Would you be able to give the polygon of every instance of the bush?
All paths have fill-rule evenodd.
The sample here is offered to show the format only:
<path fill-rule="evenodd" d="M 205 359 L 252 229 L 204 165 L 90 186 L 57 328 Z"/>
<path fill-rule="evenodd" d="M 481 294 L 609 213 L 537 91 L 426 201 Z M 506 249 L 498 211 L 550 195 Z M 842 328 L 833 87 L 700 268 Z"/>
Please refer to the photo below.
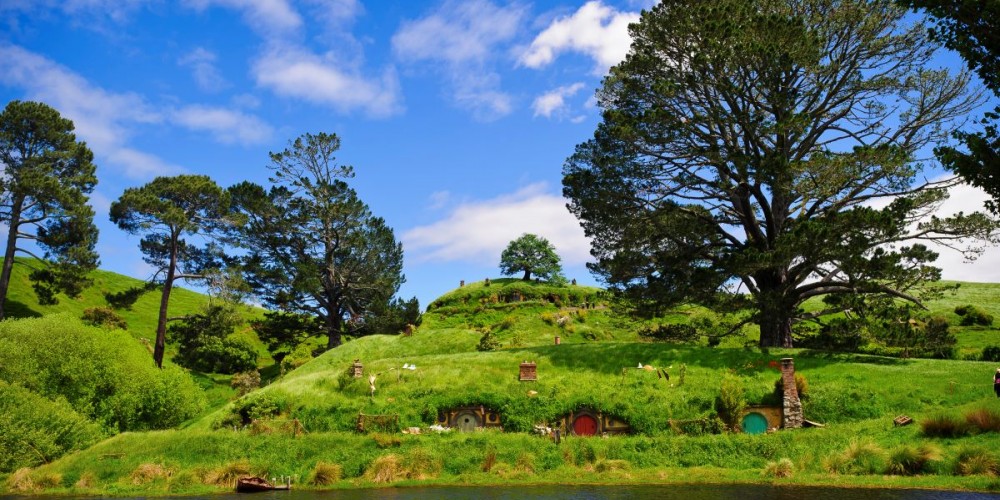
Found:
<path fill-rule="evenodd" d="M 987 346 L 983 348 L 982 353 L 980 359 L 983 361 L 987 361 L 996 362 L 1000 361 L 1000 346 Z"/>
<path fill-rule="evenodd" d="M 295 349 L 281 360 L 281 373 L 287 373 L 305 364 L 313 359 L 313 349 L 309 343 L 302 343 L 295 347 Z"/>
<path fill-rule="evenodd" d="M 63 399 L 49 400 L 22 387 L 0 381 L 0 449 L 5 450 L 0 455 L 0 473 L 7 473 L 26 467 L 34 467 L 53 460 L 67 453 L 86 448 L 100 440 L 103 436 L 99 426 L 78 413 Z"/>
<path fill-rule="evenodd" d="M 974 305 L 958 306 L 954 312 L 962 318 L 960 324 L 963 326 L 972 326 L 976 325 L 987 326 L 991 326 L 994 320 L 993 316 L 989 314 L 984 310 Z"/>
<path fill-rule="evenodd" d="M 928 437 L 949 438 L 953 438 L 965 436 L 969 434 L 971 430 L 970 426 L 963 420 L 952 415 L 944 414 L 939 414 L 924 419 L 921 423 L 921 428 L 923 435 Z"/>
<path fill-rule="evenodd" d="M 178 323 L 172 324 L 169 329 L 170 337 L 178 342 L 178 354 L 174 359 L 178 364 L 196 371 L 228 374 L 247 371 L 257 368 L 257 353 L 253 346 L 247 341 L 230 335 L 241 319 L 232 307 L 221 305 L 213 305 L 206 308 L 203 313 L 193 315 Z"/>
<path fill-rule="evenodd" d="M 715 406 L 716 411 L 720 419 L 726 424 L 727 428 L 733 431 L 739 431 L 741 424 L 740 420 L 747 404 L 745 397 L 745 392 L 741 380 L 733 376 L 725 376 L 722 381 L 720 394 L 716 401 Z"/>
<path fill-rule="evenodd" d="M 476 349 L 483 352 L 499 350 L 502 346 L 501 343 L 495 334 L 488 328 L 484 328 L 484 332 Z"/>
<path fill-rule="evenodd" d="M 261 379 L 260 372 L 256 370 L 252 370 L 247 372 L 234 374 L 231 380 L 231 387 L 236 388 L 238 396 L 243 396 L 259 388 L 260 387 Z"/>
<path fill-rule="evenodd" d="M 656 341 L 687 343 L 696 342 L 700 336 L 695 327 L 688 324 L 664 324 L 660 325 L 646 326 L 639 330 L 639 334 L 641 337 Z"/>
<path fill-rule="evenodd" d="M 0 380 L 16 383 L 31 391 L 50 399 L 64 398 L 76 412 L 114 431 L 137 431 L 172 427 L 197 414 L 204 404 L 204 394 L 188 374 L 174 366 L 157 369 L 145 347 L 122 330 L 105 331 L 84 325 L 78 319 L 66 313 L 43 317 L 0 322 Z"/>
<path fill-rule="evenodd" d="M 127 322 L 110 307 L 92 307 L 84 310 L 81 320 L 87 325 L 111 329 L 115 329 L 128 330 Z"/>

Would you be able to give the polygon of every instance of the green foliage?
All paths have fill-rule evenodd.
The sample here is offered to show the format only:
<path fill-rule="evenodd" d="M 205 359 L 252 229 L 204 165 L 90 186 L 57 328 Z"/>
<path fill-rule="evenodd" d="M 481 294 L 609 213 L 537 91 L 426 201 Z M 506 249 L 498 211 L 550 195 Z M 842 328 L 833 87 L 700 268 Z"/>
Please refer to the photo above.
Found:
<path fill-rule="evenodd" d="M 526 233 L 516 239 L 511 241 L 502 253 L 499 266 L 502 275 L 512 275 L 523 273 L 522 279 L 526 281 L 530 280 L 533 274 L 536 278 L 547 281 L 559 283 L 564 282 L 560 260 L 553 245 L 546 239 L 533 234 Z"/>
<path fill-rule="evenodd" d="M 614 67 L 598 93 L 604 113 L 592 139 L 579 145 L 564 166 L 564 193 L 593 243 L 595 263 L 588 265 L 627 303 L 639 310 L 694 303 L 734 309 L 730 304 L 743 303 L 749 318 L 760 326 L 761 347 L 792 347 L 792 324 L 812 316 L 800 307 L 810 296 L 833 295 L 840 298 L 827 304 L 830 313 L 863 310 L 865 303 L 899 299 L 922 282 L 940 279 L 940 271 L 930 264 L 938 257 L 925 241 L 950 240 L 960 233 L 969 241 L 988 238 L 997 223 L 981 212 L 934 219 L 920 226 L 916 243 L 908 228 L 914 218 L 937 206 L 948 195 L 934 183 L 923 182 L 926 164 L 911 152 L 946 139 L 950 124 L 965 119 L 978 96 L 968 91 L 969 75 L 927 70 L 935 47 L 922 26 L 909 22 L 905 11 L 886 0 L 780 2 L 727 0 L 705 3 L 663 2 L 648 10 L 630 28 L 633 42 L 629 57 Z M 914 97 L 892 107 L 884 103 L 901 93 Z M 811 74 L 816 78 L 788 79 L 789 74 Z M 738 283 L 741 294 L 727 293 Z M 877 209 L 870 201 L 885 200 Z"/>
<path fill-rule="evenodd" d="M 387 302 L 380 301 L 373 304 L 372 309 L 368 311 L 362 319 L 360 326 L 352 329 L 355 334 L 361 336 L 375 334 L 399 334 L 404 332 L 408 326 L 412 327 L 417 326 L 421 323 L 421 316 L 419 302 L 416 297 L 406 300 L 397 297 Z"/>
<path fill-rule="evenodd" d="M 740 379 L 733 376 L 728 375 L 723 377 L 721 384 L 720 393 L 716 400 L 715 409 L 720 419 L 726 424 L 727 428 L 733 431 L 739 431 L 740 429 L 742 416 L 747 404 L 745 396 L 745 390 Z"/>
<path fill-rule="evenodd" d="M 92 307 L 85 310 L 81 319 L 86 325 L 106 328 L 111 329 L 115 329 L 128 330 L 127 322 L 111 308 L 107 307 Z"/>
<path fill-rule="evenodd" d="M 241 397 L 259 388 L 261 383 L 261 379 L 260 372 L 256 370 L 246 372 L 233 374 L 231 381 L 231 386 L 237 390 L 237 396 Z"/>
<path fill-rule="evenodd" d="M 661 324 L 657 325 L 646 326 L 639 331 L 639 335 L 646 338 L 657 341 L 674 342 L 695 342 L 701 337 L 695 327 L 689 324 Z"/>
<path fill-rule="evenodd" d="M 889 453 L 888 464 L 886 473 L 896 475 L 912 475 L 928 473 L 933 471 L 934 464 L 941 460 L 941 450 L 932 444 L 924 443 L 918 446 L 914 446 L 909 444 L 903 444 L 893 449 Z"/>
<path fill-rule="evenodd" d="M 968 326 L 979 325 L 984 326 L 991 326 L 994 320 L 993 316 L 989 314 L 983 309 L 973 305 L 966 305 L 962 306 L 956 307 L 954 312 L 961 317 L 961 326 Z"/>
<path fill-rule="evenodd" d="M 824 461 L 824 466 L 829 472 L 841 474 L 880 474 L 886 471 L 888 463 L 885 451 L 876 443 L 869 441 L 852 441 L 848 447 L 841 453 L 827 457 Z"/>
<path fill-rule="evenodd" d="M 380 311 L 392 311 L 396 307 L 390 302 L 402 282 L 402 248 L 383 219 L 372 214 L 369 208 L 343 179 L 353 177 L 353 167 L 337 164 L 335 154 L 340 149 L 340 139 L 334 134 L 304 134 L 291 142 L 284 151 L 270 154 L 273 185 L 268 189 L 246 181 L 229 188 L 235 210 L 247 223 L 231 233 L 231 241 L 247 250 L 243 263 L 248 276 L 248 282 L 263 301 L 277 310 L 314 316 L 322 322 L 328 348 L 340 346 L 343 334 L 365 332 L 366 319 L 379 323 Z M 404 312 L 399 313 L 408 323 L 407 304 L 397 304 Z M 395 322 L 393 311 L 385 321 Z"/>
<path fill-rule="evenodd" d="M 32 285 L 41 304 L 53 305 L 58 302 L 56 294 L 61 292 L 75 299 L 91 282 L 86 275 L 98 266 L 98 256 L 95 250 L 98 232 L 93 222 L 94 213 L 87 201 L 97 182 L 93 154 L 84 143 L 76 141 L 73 122 L 60 116 L 58 111 L 43 103 L 13 100 L 0 113 L 0 164 L 4 167 L 0 180 L 0 222 L 7 230 L 0 284 L 0 320 L 6 316 L 4 310 L 16 252 L 26 252 L 18 241 L 26 238 L 44 251 L 44 258 L 30 274 Z"/>
<path fill-rule="evenodd" d="M 212 238 L 223 228 L 236 222 L 229 212 L 230 198 L 212 179 L 203 175 L 179 175 L 171 177 L 158 177 L 141 187 L 128 188 L 111 206 L 109 219 L 128 234 L 143 235 L 140 246 L 144 261 L 156 269 L 153 282 L 162 284 L 160 306 L 153 357 L 157 367 L 162 366 L 165 349 L 167 310 L 170 295 L 176 280 L 207 280 L 212 270 L 221 268 L 224 256 L 218 246 L 210 243 L 199 247 L 186 239 Z M 126 304 L 131 294 L 121 298 Z"/>
<path fill-rule="evenodd" d="M 158 429 L 174 426 L 196 414 L 201 408 L 204 396 L 188 374 L 174 367 L 157 368 L 149 362 L 148 351 L 122 330 L 106 331 L 84 325 L 69 315 L 54 315 L 38 319 L 11 320 L 0 323 L 0 380 L 16 383 L 47 398 L 65 398 L 75 411 L 102 424 L 105 429 L 115 431 Z"/>
<path fill-rule="evenodd" d="M 314 316 L 276 311 L 264 312 L 263 318 L 251 322 L 251 326 L 256 332 L 261 341 L 265 343 L 269 351 L 276 361 L 281 362 L 283 358 L 311 338 L 325 335 L 322 319 Z"/>
<path fill-rule="evenodd" d="M 235 327 L 243 322 L 237 310 L 228 305 L 208 305 L 203 312 L 189 316 L 178 322 L 171 324 L 169 328 L 170 338 L 178 343 L 178 353 L 174 360 L 180 365 L 197 371 L 229 374 L 254 370 L 257 366 L 257 353 L 254 347 L 247 341 L 231 335 Z"/>
<path fill-rule="evenodd" d="M 312 345 L 308 343 L 301 343 L 293 351 L 286 356 L 282 358 L 280 364 L 282 373 L 286 373 L 303 365 L 313 359 L 314 353 L 313 355 L 314 349 Z"/>
<path fill-rule="evenodd" d="M 63 399 L 47 399 L 18 385 L 0 380 L 0 449 L 4 450 L 0 455 L 0 473 L 9 473 L 23 467 L 31 467 L 50 462 L 66 453 L 86 448 L 103 437 L 99 426 L 89 421 L 77 412 Z"/>
<path fill-rule="evenodd" d="M 1000 475 L 1000 463 L 992 452 L 981 446 L 968 445 L 962 447 L 956 456 L 953 470 L 955 474 L 964 476 L 971 475 Z"/>
<path fill-rule="evenodd" d="M 981 361 L 991 361 L 993 362 L 1000 361 L 1000 346 L 992 345 L 983 348 L 981 356 Z"/>
<path fill-rule="evenodd" d="M 487 327 L 482 330 L 484 330 L 476 349 L 482 352 L 496 351 L 502 347 L 501 343 L 497 338 L 497 336 L 492 329 Z"/>

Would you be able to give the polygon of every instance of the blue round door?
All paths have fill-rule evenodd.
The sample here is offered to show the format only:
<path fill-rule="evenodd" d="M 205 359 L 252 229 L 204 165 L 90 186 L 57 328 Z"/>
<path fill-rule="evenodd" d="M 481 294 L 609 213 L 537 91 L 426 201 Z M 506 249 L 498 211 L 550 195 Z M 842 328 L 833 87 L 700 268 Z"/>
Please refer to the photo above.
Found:
<path fill-rule="evenodd" d="M 742 423 L 742 429 L 744 433 L 751 434 L 761 434 L 766 432 L 768 427 L 766 418 L 760 413 L 756 412 L 752 412 L 744 416 Z"/>

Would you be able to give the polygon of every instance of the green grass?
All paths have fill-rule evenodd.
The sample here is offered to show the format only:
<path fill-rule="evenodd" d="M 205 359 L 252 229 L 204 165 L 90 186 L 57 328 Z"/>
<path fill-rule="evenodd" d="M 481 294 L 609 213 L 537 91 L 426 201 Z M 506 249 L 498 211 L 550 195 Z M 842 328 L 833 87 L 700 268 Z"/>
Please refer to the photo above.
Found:
<path fill-rule="evenodd" d="M 958 477 L 951 475 L 962 449 L 972 444 L 1000 450 L 1000 434 L 993 432 L 948 439 L 921 436 L 919 422 L 944 413 L 960 416 L 977 409 L 1000 410 L 992 391 L 993 363 L 957 360 L 898 359 L 856 354 L 834 354 L 797 349 L 761 349 L 745 346 L 747 339 L 731 338 L 718 347 L 643 342 L 637 334 L 643 323 L 618 316 L 597 289 L 495 279 L 488 288 L 483 282 L 469 284 L 436 300 L 413 336 L 372 336 L 353 340 L 303 365 L 236 403 L 228 403 L 224 377 L 197 375 L 217 407 L 179 430 L 123 434 L 31 472 L 40 475 L 63 475 L 54 492 L 121 495 L 223 491 L 226 487 L 208 484 L 221 470 L 245 465 L 255 472 L 308 478 L 319 462 L 340 466 L 343 477 L 330 488 L 377 486 L 373 469 L 396 467 L 397 484 L 577 483 L 584 476 L 597 483 L 646 482 L 735 482 L 1000 490 L 998 479 L 981 476 Z M 809 391 L 803 402 L 806 418 L 827 426 L 753 436 L 738 434 L 691 436 L 673 434 L 668 421 L 710 416 L 724 374 L 740 380 L 750 404 L 772 402 L 778 359 L 793 356 L 797 372 L 808 379 Z M 357 414 L 399 414 L 401 427 L 426 427 L 435 421 L 438 410 L 479 403 L 499 411 L 506 432 L 380 437 L 353 433 Z M 910 477 L 829 473 L 823 464 L 859 446 L 859 438 L 890 455 L 904 445 L 931 444 L 941 449 L 941 464 L 927 474 Z M 580 407 L 592 407 L 631 423 L 635 435 L 603 439 L 569 438 L 560 445 L 525 432 Z M 931 311 L 947 315 L 956 305 L 975 304 L 1000 317 L 992 301 L 1000 294 L 1000 285 L 964 284 L 955 295 L 929 304 Z M 280 413 L 241 430 L 232 429 L 234 406 L 274 405 Z M 954 327 L 965 350 L 979 349 L 996 330 Z M 368 381 L 343 375 L 355 359 L 363 361 L 366 374 L 378 374 L 375 397 L 369 397 Z M 789 459 L 796 469 L 790 478 L 765 478 L 761 472 L 780 459 Z M 134 470 L 151 463 L 170 474 L 136 485 Z M 518 364 L 526 359 L 538 363 L 538 381 L 518 382 Z M 486 329 L 497 335 L 502 348 L 489 353 L 475 350 Z M 895 428 L 891 420 L 902 413 L 913 417 L 919 424 Z M 641 364 L 667 370 L 670 380 L 636 367 Z M 294 418 L 308 434 L 293 436 L 287 430 Z M 689 308 L 668 320 L 681 322 L 698 310 Z M 524 301 L 506 302 L 511 291 L 517 291 Z M 403 364 L 416 364 L 417 371 L 398 370 Z M 686 366 L 684 384 L 680 385 L 680 366 Z M 83 477 L 90 487 L 73 487 Z"/>

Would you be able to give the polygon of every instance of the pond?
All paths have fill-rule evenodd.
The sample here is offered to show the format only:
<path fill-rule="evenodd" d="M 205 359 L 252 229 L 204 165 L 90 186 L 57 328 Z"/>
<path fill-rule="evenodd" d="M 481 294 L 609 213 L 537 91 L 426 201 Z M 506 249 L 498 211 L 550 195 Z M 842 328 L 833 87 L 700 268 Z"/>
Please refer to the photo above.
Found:
<path fill-rule="evenodd" d="M 523 499 L 528 500 L 596 500 L 600 499 L 627 500 L 783 500 L 842 500 L 846 497 L 880 500 L 1000 500 L 1000 494 L 920 490 L 850 489 L 815 487 L 794 487 L 759 485 L 669 485 L 585 486 L 545 485 L 540 486 L 458 487 L 424 487 L 321 491 L 281 491 L 252 494 L 229 494 L 174 497 L 158 497 L 162 500 L 372 500 L 436 500 L 440 499 L 477 500 Z M 0 496 L 0 500 L 49 500 L 74 498 L 69 496 L 43 497 Z"/>

